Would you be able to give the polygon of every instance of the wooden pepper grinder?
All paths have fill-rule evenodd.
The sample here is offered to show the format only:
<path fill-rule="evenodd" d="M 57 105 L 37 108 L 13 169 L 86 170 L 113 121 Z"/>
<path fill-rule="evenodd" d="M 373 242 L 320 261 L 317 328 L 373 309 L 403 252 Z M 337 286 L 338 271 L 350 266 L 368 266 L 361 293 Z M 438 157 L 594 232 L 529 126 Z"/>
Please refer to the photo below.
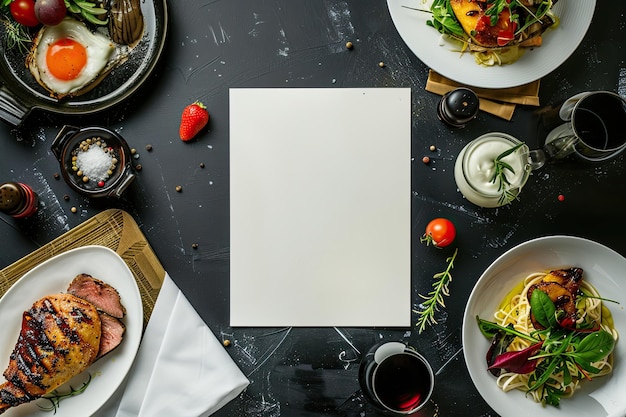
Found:
<path fill-rule="evenodd" d="M 19 219 L 28 217 L 32 215 L 37 211 L 38 205 L 38 197 L 31 187 L 25 184 L 14 182 L 7 182 L 0 184 L 0 211 L 4 212 L 13 217 Z"/>

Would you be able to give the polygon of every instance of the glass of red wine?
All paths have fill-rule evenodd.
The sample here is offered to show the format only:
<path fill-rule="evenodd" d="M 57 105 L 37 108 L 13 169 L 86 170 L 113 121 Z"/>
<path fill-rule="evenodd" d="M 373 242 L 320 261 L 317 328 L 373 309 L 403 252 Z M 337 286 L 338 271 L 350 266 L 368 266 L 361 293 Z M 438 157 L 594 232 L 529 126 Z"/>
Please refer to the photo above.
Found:
<path fill-rule="evenodd" d="M 382 342 L 371 348 L 362 360 L 359 370 L 359 382 L 364 395 L 377 407 L 391 414 L 400 415 L 409 415 L 421 410 L 428 402 L 433 391 L 434 385 L 434 374 L 427 360 L 413 348 L 401 342 Z"/>

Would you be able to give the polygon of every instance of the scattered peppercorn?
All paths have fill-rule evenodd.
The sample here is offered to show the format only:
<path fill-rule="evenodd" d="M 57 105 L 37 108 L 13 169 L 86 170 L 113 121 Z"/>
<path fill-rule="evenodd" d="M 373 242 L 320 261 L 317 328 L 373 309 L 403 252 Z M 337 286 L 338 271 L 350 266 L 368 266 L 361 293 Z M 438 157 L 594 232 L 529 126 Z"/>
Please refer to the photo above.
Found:
<path fill-rule="evenodd" d="M 199 167 L 200 165 L 200 168 L 204 169 L 202 168 L 205 168 L 205 164 L 204 163 L 200 163 Z"/>
<path fill-rule="evenodd" d="M 346 43 L 346 48 L 348 49 L 352 49 L 353 47 L 353 43 L 349 41 L 347 42 Z"/>
<path fill-rule="evenodd" d="M 559 194 L 557 198 L 558 198 L 558 201 L 563 201 L 565 200 L 565 196 L 563 194 Z"/>
<path fill-rule="evenodd" d="M 75 207 L 71 207 L 71 209 L 70 209 L 72 213 L 76 213 L 77 212 L 77 208 Z"/>
<path fill-rule="evenodd" d="M 58 180 L 60 177 L 61 176 L 57 173 L 54 173 L 54 178 Z"/>
<path fill-rule="evenodd" d="M 422 159 L 422 161 L 425 165 L 426 164 L 430 163 L 430 158 L 428 156 L 424 156 Z"/>
<path fill-rule="evenodd" d="M 231 345 L 231 341 L 229 339 L 225 339 L 223 342 L 223 344 L 226 348 L 227 347 Z"/>
<path fill-rule="evenodd" d="M 142 166 L 141 164 L 137 164 L 135 167 L 135 168 L 137 171 L 141 171 L 142 170 Z"/>
<path fill-rule="evenodd" d="M 65 201 L 69 201 L 70 200 L 70 196 L 68 195 L 64 195 L 63 197 Z"/>
<path fill-rule="evenodd" d="M 432 151 L 436 151 L 436 149 L 437 149 L 435 145 L 430 145 L 429 150 Z"/>
<path fill-rule="evenodd" d="M 190 246 L 192 246 L 192 249 L 196 249 L 198 248 L 198 244 L 196 243 L 194 243 Z"/>
<path fill-rule="evenodd" d="M 179 185 L 175 187 L 176 192 L 182 192 L 182 186 Z"/>
<path fill-rule="evenodd" d="M 148 151 L 152 151 L 152 146 L 153 145 L 149 144 L 147 145 L 146 145 L 145 149 Z"/>
<path fill-rule="evenodd" d="M 134 154 L 132 155 L 136 154 L 137 150 L 135 148 L 131 148 L 131 154 Z"/>
<path fill-rule="evenodd" d="M 385 67 L 385 63 L 382 61 L 380 62 L 379 62 L 378 66 L 381 68 Z"/>

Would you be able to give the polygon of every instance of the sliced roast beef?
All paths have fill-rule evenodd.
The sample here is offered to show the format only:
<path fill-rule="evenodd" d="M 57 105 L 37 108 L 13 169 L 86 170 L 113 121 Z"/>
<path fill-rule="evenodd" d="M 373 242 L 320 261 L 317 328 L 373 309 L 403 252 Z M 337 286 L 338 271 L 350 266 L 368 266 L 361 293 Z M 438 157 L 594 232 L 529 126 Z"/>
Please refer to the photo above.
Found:
<path fill-rule="evenodd" d="M 126 329 L 124 324 L 118 319 L 104 312 L 100 312 L 99 314 L 101 321 L 101 336 L 98 357 L 97 359 L 105 355 L 117 347 L 122 341 Z"/>
<path fill-rule="evenodd" d="M 67 291 L 71 294 L 88 301 L 94 305 L 100 310 L 116 318 L 123 318 L 125 313 L 125 309 L 121 302 L 120 296 L 117 290 L 113 287 L 106 283 L 87 274 L 78 274 L 70 284 Z"/>

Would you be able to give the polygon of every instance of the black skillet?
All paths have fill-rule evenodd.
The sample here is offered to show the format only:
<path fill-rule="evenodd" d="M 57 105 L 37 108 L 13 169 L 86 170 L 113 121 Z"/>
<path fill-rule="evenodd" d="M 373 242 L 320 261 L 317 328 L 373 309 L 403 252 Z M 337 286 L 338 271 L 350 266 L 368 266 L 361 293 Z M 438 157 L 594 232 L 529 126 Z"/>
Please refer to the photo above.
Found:
<path fill-rule="evenodd" d="M 25 54 L 16 48 L 7 50 L 3 45 L 0 55 L 0 119 L 13 126 L 21 125 L 30 113 L 35 109 L 62 114 L 89 114 L 107 109 L 123 101 L 136 91 L 149 76 L 155 67 L 164 47 L 167 30 L 168 21 L 166 0 L 146 0 L 141 2 L 145 25 L 143 38 L 131 52 L 128 60 L 115 69 L 95 88 L 81 96 L 60 100 L 52 98 L 35 80 L 25 65 Z M 4 32 L 0 29 L 0 35 L 4 40 Z"/>

